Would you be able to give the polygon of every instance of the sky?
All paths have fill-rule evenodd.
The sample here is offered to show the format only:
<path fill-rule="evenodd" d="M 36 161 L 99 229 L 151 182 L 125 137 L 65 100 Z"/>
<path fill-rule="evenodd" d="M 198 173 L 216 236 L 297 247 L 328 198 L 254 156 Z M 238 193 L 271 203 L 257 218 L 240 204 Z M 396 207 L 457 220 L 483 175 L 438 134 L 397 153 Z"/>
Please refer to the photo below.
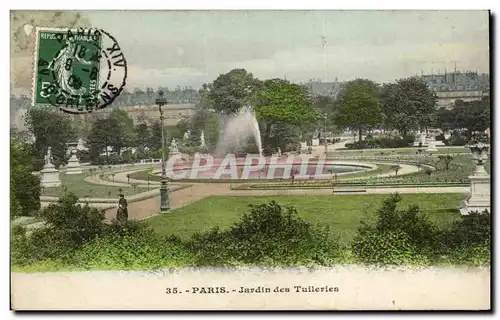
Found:
<path fill-rule="evenodd" d="M 489 72 L 489 18 L 488 11 L 308 11 L 81 11 L 93 27 L 102 28 L 114 36 L 120 45 L 128 63 L 128 87 L 191 86 L 198 89 L 203 82 L 211 82 L 220 74 L 235 68 L 243 68 L 261 79 L 280 77 L 296 82 L 305 82 L 313 78 L 325 81 L 346 81 L 360 77 L 382 82 L 389 82 L 399 78 L 420 74 L 454 69 L 455 62 L 459 70 L 472 69 L 481 72 Z"/>

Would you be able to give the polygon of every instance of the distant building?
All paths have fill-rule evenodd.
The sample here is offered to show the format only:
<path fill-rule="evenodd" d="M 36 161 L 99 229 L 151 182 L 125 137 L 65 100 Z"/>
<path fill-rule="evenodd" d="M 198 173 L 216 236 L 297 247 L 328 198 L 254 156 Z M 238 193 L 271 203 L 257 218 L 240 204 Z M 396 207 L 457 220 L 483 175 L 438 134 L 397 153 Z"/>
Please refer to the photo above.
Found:
<path fill-rule="evenodd" d="M 338 78 L 336 78 L 335 82 L 322 82 L 321 80 L 317 80 L 313 79 L 306 83 L 302 83 L 302 85 L 306 86 L 308 91 L 310 95 L 314 97 L 319 96 L 325 96 L 329 97 L 336 98 L 342 88 L 344 83 L 338 81 Z"/>
<path fill-rule="evenodd" d="M 165 126 L 175 126 L 181 119 L 191 117 L 196 113 L 195 104 L 168 104 L 162 107 L 164 111 L 165 121 Z M 136 124 L 142 116 L 152 120 L 159 120 L 160 116 L 158 106 L 154 105 L 146 105 L 144 106 L 118 107 L 119 109 L 127 112 L 129 116 L 133 119 Z M 107 108 L 95 111 L 92 114 L 98 117 L 105 117 L 113 110 L 112 106 Z"/>
<path fill-rule="evenodd" d="M 446 70 L 444 74 L 438 74 L 422 75 L 421 77 L 427 84 L 430 89 L 436 93 L 438 99 L 437 104 L 438 108 L 441 107 L 451 108 L 456 100 L 470 101 L 479 100 L 490 94 L 490 78 L 488 74 L 479 74 L 475 71 L 457 72 L 447 73 Z"/>

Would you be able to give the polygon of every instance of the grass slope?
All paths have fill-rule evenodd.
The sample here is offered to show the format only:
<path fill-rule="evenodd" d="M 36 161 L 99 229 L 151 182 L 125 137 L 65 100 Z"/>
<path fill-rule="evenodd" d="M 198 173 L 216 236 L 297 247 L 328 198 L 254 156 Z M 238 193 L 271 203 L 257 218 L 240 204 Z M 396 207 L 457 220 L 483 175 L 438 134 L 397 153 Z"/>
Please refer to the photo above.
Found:
<path fill-rule="evenodd" d="M 237 222 L 243 213 L 247 211 L 249 204 L 266 203 L 273 199 L 283 206 L 294 206 L 301 217 L 314 224 L 329 225 L 331 233 L 341 236 L 341 242 L 347 243 L 354 237 L 361 220 L 370 219 L 387 195 L 341 195 L 337 196 L 269 196 L 235 197 L 210 197 L 163 215 L 153 217 L 146 220 L 157 232 L 167 235 L 173 234 L 183 238 L 187 238 L 197 231 L 206 231 L 217 225 L 222 228 L 226 228 Z M 404 194 L 402 204 L 405 208 L 411 204 L 417 204 L 430 218 L 441 226 L 447 225 L 460 217 L 458 210 L 459 202 L 464 198 L 464 194 Z"/>

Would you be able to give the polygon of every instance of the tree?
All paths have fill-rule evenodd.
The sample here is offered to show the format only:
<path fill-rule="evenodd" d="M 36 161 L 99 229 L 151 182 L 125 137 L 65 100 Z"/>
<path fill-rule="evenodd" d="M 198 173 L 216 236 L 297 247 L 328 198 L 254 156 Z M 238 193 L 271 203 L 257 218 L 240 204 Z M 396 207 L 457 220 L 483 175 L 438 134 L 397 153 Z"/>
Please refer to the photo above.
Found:
<path fill-rule="evenodd" d="M 161 150 L 162 146 L 162 142 L 161 138 L 162 134 L 162 129 L 160 121 L 153 121 L 150 127 L 149 128 L 149 132 L 148 147 L 153 151 L 157 151 Z M 169 146 L 170 145 L 168 141 L 172 139 L 174 137 L 167 135 L 165 135 L 165 146 Z M 165 127 L 165 131 L 166 133 L 166 129 Z"/>
<path fill-rule="evenodd" d="M 29 145 L 15 138 L 11 138 L 10 149 L 10 165 L 11 169 L 10 180 L 10 206 L 11 216 L 28 216 L 40 209 L 40 178 L 32 174 L 34 170 L 33 163 L 33 157 Z"/>
<path fill-rule="evenodd" d="M 133 119 L 129 117 L 127 112 L 120 109 L 114 108 L 112 112 L 109 114 L 108 119 L 114 126 L 110 128 L 113 132 L 110 141 L 114 151 L 119 155 L 120 155 L 123 147 L 127 147 L 131 146 L 134 139 L 134 126 Z"/>
<path fill-rule="evenodd" d="M 219 136 L 220 131 L 219 120 L 219 116 L 214 112 L 202 107 L 199 107 L 194 115 L 190 120 L 190 126 L 192 131 L 192 135 L 197 137 L 196 140 L 200 140 L 201 136 L 201 131 L 203 130 L 206 145 L 210 148 L 215 147 L 217 143 Z"/>
<path fill-rule="evenodd" d="M 214 81 L 212 85 L 203 87 L 205 90 L 209 90 L 207 97 L 208 96 L 212 108 L 221 113 L 226 114 L 232 114 L 238 112 L 243 106 L 251 104 L 255 95 L 259 90 L 261 83 L 258 79 L 254 78 L 252 74 L 243 69 L 234 69 L 225 74 L 222 74 Z"/>
<path fill-rule="evenodd" d="M 57 167 L 67 164 L 67 143 L 71 142 L 76 140 L 77 136 L 72 125 L 71 120 L 67 115 L 47 109 L 34 107 L 28 110 L 26 119 L 26 123 L 29 131 L 33 134 L 36 139 L 33 146 L 34 154 L 36 158 L 35 170 L 40 170 L 43 166 L 43 160 L 50 146 L 53 157 L 53 164 Z"/>
<path fill-rule="evenodd" d="M 415 77 L 411 77 L 397 80 L 396 83 L 383 86 L 381 94 L 382 109 L 384 113 L 386 121 L 386 125 L 397 130 L 403 135 L 407 135 L 410 130 L 420 128 L 427 128 L 431 123 L 436 110 L 435 108 L 437 99 L 434 93 L 428 87 L 422 79 Z"/>
<path fill-rule="evenodd" d="M 133 121 L 124 110 L 114 109 L 107 118 L 97 120 L 93 124 L 87 143 L 89 146 L 89 152 L 91 159 L 95 162 L 101 152 L 104 151 L 109 163 L 109 157 L 108 146 L 112 147 L 113 151 L 120 155 L 123 147 L 131 146 L 135 140 L 135 133 L 133 123 Z"/>
<path fill-rule="evenodd" d="M 301 86 L 282 79 L 271 79 L 264 81 L 262 90 L 257 93 L 255 110 L 259 119 L 263 121 L 265 125 L 264 137 L 264 145 L 270 146 L 270 140 L 273 127 L 281 123 L 286 123 L 290 125 L 298 127 L 308 123 L 317 121 L 317 113 L 313 107 L 311 102 L 308 97 L 305 88 Z"/>
<path fill-rule="evenodd" d="M 362 140 L 362 135 L 364 130 L 374 127 L 383 123 L 383 118 L 379 94 L 379 86 L 370 80 L 362 79 L 357 79 L 347 83 L 339 95 L 333 119 L 340 126 L 344 127 L 349 127 L 358 131 L 359 135 L 359 140 Z"/>
<path fill-rule="evenodd" d="M 441 129 L 446 132 L 447 131 L 454 129 L 455 125 L 455 113 L 454 111 L 444 107 L 440 107 L 436 112 L 434 121 L 433 126 L 437 128 Z"/>
<path fill-rule="evenodd" d="M 148 146 L 149 138 L 149 128 L 147 124 L 145 123 L 139 123 L 139 124 L 135 126 L 134 131 L 135 129 L 135 146 L 143 150 Z"/>
<path fill-rule="evenodd" d="M 115 119 L 104 118 L 106 119 L 99 119 L 95 121 L 93 125 L 87 142 L 89 146 L 89 153 L 92 163 L 96 161 L 102 151 L 106 152 L 106 156 L 109 160 L 108 148 L 107 147 L 111 145 L 112 137 L 114 134 L 113 126 L 117 126 Z"/>
<path fill-rule="evenodd" d="M 465 102 L 461 100 L 456 101 L 453 110 L 455 117 L 454 127 L 458 129 L 466 128 L 467 132 L 467 138 L 470 139 L 474 132 L 483 132 L 490 127 L 490 113 L 491 103 L 489 97 L 487 97 L 480 100 Z"/>
<path fill-rule="evenodd" d="M 444 163 L 444 167 L 445 171 L 447 171 L 449 170 L 449 166 L 452 161 L 453 161 L 454 157 L 451 155 L 440 155 L 439 154 L 438 159 Z"/>

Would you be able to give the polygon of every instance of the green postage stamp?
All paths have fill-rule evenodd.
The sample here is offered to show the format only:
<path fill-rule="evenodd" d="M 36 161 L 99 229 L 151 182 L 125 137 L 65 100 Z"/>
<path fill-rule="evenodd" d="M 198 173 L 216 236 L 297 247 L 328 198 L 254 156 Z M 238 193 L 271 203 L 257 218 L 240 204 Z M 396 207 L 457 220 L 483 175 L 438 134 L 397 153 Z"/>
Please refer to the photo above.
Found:
<path fill-rule="evenodd" d="M 37 28 L 36 39 L 33 84 L 32 105 L 40 105 L 56 107 L 65 112 L 72 113 L 85 113 L 97 109 L 101 109 L 112 103 L 121 92 L 126 82 L 127 68 L 126 62 L 120 47 L 114 38 L 103 30 L 97 29 L 85 29 Z"/>

